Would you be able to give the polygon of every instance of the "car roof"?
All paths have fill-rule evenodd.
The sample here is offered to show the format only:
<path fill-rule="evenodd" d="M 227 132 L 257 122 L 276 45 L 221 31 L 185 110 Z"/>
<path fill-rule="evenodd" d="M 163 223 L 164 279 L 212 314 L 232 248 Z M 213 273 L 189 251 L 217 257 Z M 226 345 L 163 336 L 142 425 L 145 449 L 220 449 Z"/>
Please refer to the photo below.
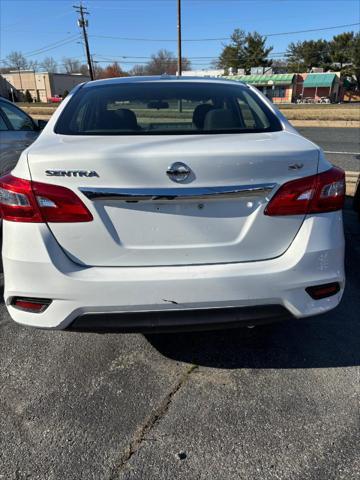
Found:
<path fill-rule="evenodd" d="M 91 81 L 84 84 L 84 88 L 90 88 L 98 86 L 119 84 L 157 82 L 163 82 L 163 81 L 176 83 L 181 82 L 189 82 L 213 84 L 233 84 L 244 86 L 248 86 L 244 83 L 239 81 L 230 80 L 217 77 L 206 77 L 186 76 L 164 75 L 159 76 L 141 76 L 119 77 L 97 80 Z"/>

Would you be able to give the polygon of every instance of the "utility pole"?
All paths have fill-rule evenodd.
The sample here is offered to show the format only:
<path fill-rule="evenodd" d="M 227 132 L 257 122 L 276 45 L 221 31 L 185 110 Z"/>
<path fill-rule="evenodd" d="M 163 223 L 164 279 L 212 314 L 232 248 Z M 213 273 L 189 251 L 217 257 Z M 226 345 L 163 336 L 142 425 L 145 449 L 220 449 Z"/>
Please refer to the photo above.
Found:
<path fill-rule="evenodd" d="M 22 79 L 21 74 L 21 70 L 19 65 L 18 70 L 19 77 L 20 83 L 20 90 L 23 90 Z"/>
<path fill-rule="evenodd" d="M 178 64 L 177 68 L 178 74 L 180 77 L 182 74 L 182 50 L 181 29 L 181 0 L 177 0 L 177 23 L 178 43 Z"/>
<path fill-rule="evenodd" d="M 85 48 L 90 79 L 94 81 L 94 75 L 89 46 L 88 39 L 87 31 L 86 29 L 88 26 L 88 21 L 89 20 L 85 19 L 85 15 L 89 15 L 86 8 L 82 4 L 80 0 L 80 4 L 78 7 L 77 5 L 73 6 L 77 13 L 79 13 L 80 17 L 78 20 L 78 26 L 82 29 L 83 37 Z"/>

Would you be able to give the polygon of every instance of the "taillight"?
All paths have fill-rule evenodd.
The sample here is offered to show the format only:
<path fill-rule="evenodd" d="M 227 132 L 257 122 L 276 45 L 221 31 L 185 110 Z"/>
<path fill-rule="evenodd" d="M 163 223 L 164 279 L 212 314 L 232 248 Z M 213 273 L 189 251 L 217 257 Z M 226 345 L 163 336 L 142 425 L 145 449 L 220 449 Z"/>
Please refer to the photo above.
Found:
<path fill-rule="evenodd" d="M 1 217 L 5 220 L 17 222 L 30 222 L 34 223 L 55 222 L 88 222 L 93 220 L 92 215 L 78 196 L 71 190 L 64 187 L 21 179 L 8 174 L 7 176 L 0 178 L 0 207 Z"/>
<path fill-rule="evenodd" d="M 312 213 L 321 213 L 334 211 L 342 209 L 345 197 L 345 172 L 339 168 L 333 167 L 325 172 L 315 175 L 288 182 L 281 186 L 269 203 L 265 210 L 265 214 L 270 216 L 283 215 L 292 215 Z"/>

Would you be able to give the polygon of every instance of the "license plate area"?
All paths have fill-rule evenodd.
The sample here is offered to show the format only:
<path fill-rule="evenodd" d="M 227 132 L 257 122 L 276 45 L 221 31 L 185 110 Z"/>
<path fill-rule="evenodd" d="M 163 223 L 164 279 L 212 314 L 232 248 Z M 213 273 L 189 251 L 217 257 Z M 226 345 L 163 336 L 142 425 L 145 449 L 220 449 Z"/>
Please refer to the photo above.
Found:
<path fill-rule="evenodd" d="M 189 200 L 180 202 L 172 201 L 166 202 L 162 201 L 140 202 L 114 202 L 104 205 L 104 212 L 112 227 L 116 232 L 122 245 L 127 248 L 179 248 L 197 246 L 211 246 L 231 244 L 238 241 L 247 222 L 251 221 L 252 216 L 256 215 L 256 211 L 259 207 L 259 202 L 242 200 L 214 201 L 205 201 L 201 202 Z"/>

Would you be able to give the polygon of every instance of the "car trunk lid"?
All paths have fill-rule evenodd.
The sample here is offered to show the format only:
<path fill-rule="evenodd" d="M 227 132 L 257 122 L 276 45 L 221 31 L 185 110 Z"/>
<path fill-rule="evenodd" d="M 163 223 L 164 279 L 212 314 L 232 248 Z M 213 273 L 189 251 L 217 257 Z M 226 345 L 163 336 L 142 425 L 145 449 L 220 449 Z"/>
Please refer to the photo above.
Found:
<path fill-rule="evenodd" d="M 28 157 L 33 180 L 66 186 L 76 192 L 92 212 L 94 220 L 88 223 L 51 223 L 49 227 L 66 254 L 77 263 L 90 266 L 143 266 L 205 264 L 258 261 L 274 258 L 284 253 L 293 240 L 304 219 L 304 215 L 291 215 L 283 217 L 270 217 L 263 214 L 269 199 L 280 185 L 290 180 L 317 173 L 318 148 L 297 134 L 282 131 L 270 133 L 196 135 L 126 136 L 62 136 L 51 137 L 34 146 Z M 180 183 L 174 182 L 166 172 L 176 162 L 184 163 L 190 170 L 189 177 Z"/>

